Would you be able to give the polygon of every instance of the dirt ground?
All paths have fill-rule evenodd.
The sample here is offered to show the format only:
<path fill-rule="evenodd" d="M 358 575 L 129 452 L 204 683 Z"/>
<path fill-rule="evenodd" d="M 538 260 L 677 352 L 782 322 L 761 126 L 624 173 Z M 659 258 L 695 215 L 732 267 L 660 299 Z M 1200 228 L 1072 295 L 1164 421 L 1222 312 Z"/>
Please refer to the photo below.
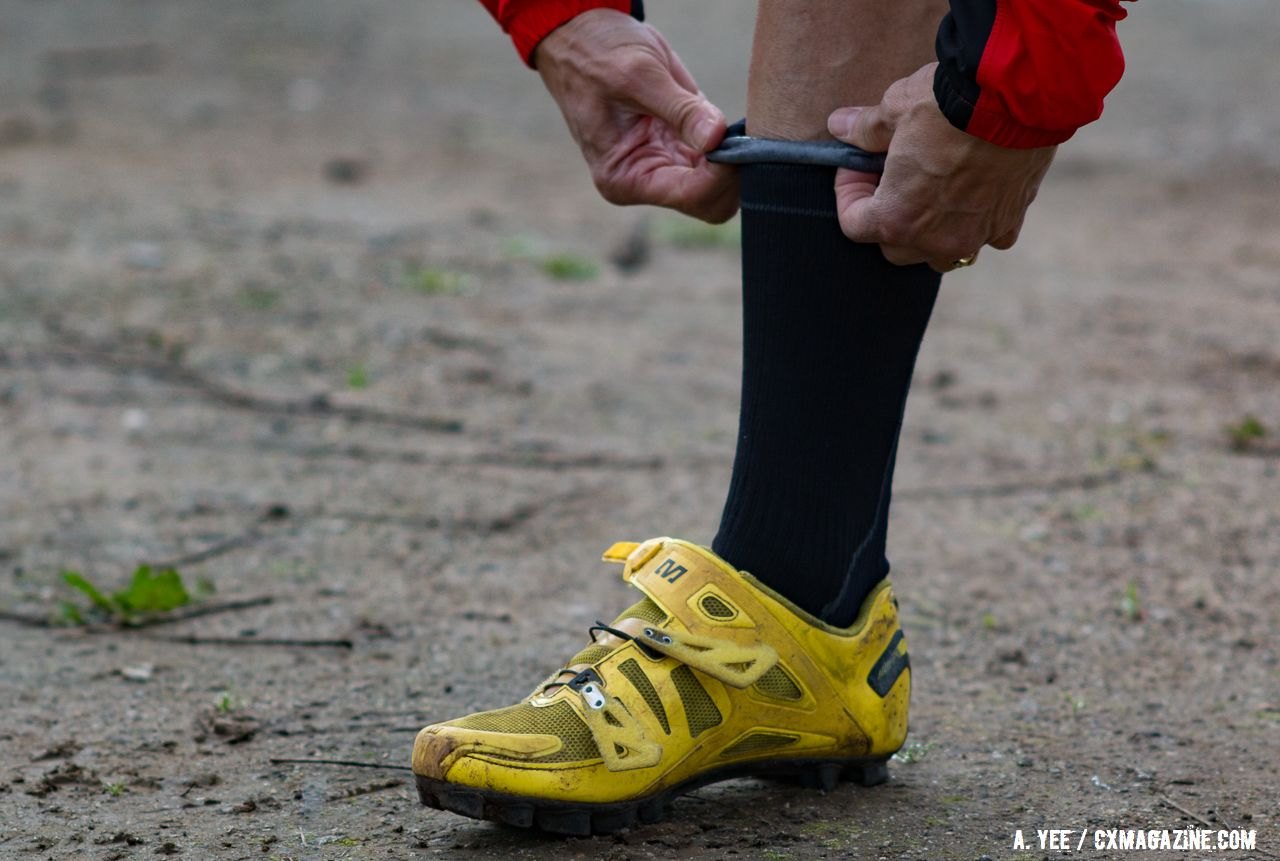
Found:
<path fill-rule="evenodd" d="M 1067 854 L 1118 859 L 1120 852 L 1040 850 L 1034 829 L 1253 828 L 1260 850 L 1210 856 L 1280 858 L 1280 162 L 1280 85 L 1274 5 L 1267 0 L 1139 2 L 1123 29 L 1131 67 L 1104 120 L 1065 147 L 1018 247 L 948 279 L 921 358 L 901 450 L 890 547 L 916 674 L 911 736 L 885 787 L 818 794 L 747 780 L 697 792 L 666 823 L 610 838 L 554 840 L 420 808 L 403 769 L 421 724 L 513 701 L 581 645 L 588 625 L 630 601 L 614 570 L 594 562 L 611 541 L 667 534 L 710 540 L 731 464 L 741 360 L 735 238 L 658 213 L 614 209 L 596 200 L 553 106 L 476 5 L 460 0 L 274 0 L 268 3 L 108 0 L 71 4 L 0 0 L 0 814 L 0 858 L 74 859 L 721 858 L 1041 859 Z M 209 611 L 139 628 L 49 625 L 63 600 L 84 602 L 60 577 L 68 569 L 115 590 L 141 562 L 175 565 Z M 745 2 L 650 2 L 650 11 L 727 114 L 741 112 L 750 18 Z M 387 769 L 281 762 L 334 758 Z"/>

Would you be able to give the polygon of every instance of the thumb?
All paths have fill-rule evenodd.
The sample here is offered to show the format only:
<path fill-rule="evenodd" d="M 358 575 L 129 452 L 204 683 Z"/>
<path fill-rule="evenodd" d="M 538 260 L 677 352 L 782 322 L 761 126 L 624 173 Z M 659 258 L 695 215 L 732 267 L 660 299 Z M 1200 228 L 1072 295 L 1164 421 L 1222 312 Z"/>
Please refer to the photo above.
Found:
<path fill-rule="evenodd" d="M 706 152 L 718 145 L 725 134 L 727 126 L 723 113 L 699 92 L 689 90 L 681 86 L 666 68 L 655 66 L 638 84 L 633 96 L 639 108 L 664 122 L 674 130 L 683 142 L 700 152 Z"/>
<path fill-rule="evenodd" d="M 887 152 L 893 135 L 894 127 L 889 114 L 881 105 L 867 107 L 853 107 L 837 109 L 828 118 L 828 131 L 833 137 L 869 152 Z"/>

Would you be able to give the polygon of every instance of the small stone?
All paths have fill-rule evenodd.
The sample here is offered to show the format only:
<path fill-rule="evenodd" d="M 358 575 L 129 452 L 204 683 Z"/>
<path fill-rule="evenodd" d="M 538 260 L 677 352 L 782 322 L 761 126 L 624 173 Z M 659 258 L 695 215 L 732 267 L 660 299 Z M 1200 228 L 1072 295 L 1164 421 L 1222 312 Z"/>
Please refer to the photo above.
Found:
<path fill-rule="evenodd" d="M 357 185 L 365 179 L 369 171 L 369 165 L 367 161 L 358 158 L 346 157 L 336 157 L 325 163 L 324 170 L 325 177 L 332 183 L 346 185 Z"/>
<path fill-rule="evenodd" d="M 126 410 L 123 414 L 121 420 L 122 427 L 128 432 L 133 433 L 139 432 L 145 428 L 149 422 L 149 418 L 146 412 L 140 409 L 134 408 Z"/>
<path fill-rule="evenodd" d="M 154 672 L 154 665 L 147 663 L 136 665 L 123 667 L 119 672 L 122 677 L 126 680 L 136 682 L 145 682 L 149 680 Z"/>

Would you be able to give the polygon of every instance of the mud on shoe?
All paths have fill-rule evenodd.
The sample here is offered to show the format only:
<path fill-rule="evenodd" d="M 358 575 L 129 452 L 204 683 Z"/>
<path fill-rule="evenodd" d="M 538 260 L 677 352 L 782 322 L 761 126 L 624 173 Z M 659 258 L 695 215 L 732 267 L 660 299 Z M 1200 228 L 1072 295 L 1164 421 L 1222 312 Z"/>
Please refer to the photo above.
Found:
<path fill-rule="evenodd" d="M 592 643 L 519 704 L 425 727 L 416 737 L 412 763 L 422 803 L 470 817 L 572 835 L 608 833 L 663 818 L 673 798 L 710 783 L 741 776 L 787 777 L 828 790 L 843 778 L 871 786 L 887 779 L 886 761 L 905 741 L 910 681 L 909 660 L 890 585 L 882 582 L 869 597 L 849 629 L 831 628 L 701 546 L 669 537 L 615 545 L 603 557 L 623 566 L 623 578 L 645 596 L 611 624 L 591 628 Z"/>

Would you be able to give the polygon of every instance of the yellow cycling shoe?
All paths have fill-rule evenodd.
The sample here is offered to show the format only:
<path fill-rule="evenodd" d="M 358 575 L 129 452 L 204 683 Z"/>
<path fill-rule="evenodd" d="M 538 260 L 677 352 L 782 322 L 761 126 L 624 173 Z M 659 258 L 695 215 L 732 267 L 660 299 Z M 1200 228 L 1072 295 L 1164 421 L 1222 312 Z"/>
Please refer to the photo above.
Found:
<path fill-rule="evenodd" d="M 601 834 L 661 819 L 674 797 L 713 782 L 741 776 L 797 776 L 804 784 L 831 790 L 841 778 L 872 786 L 887 779 L 886 763 L 906 736 L 910 675 L 906 646 L 889 583 L 882 583 L 867 598 L 857 620 L 848 629 L 831 628 L 701 546 L 669 537 L 639 543 L 619 543 L 606 552 L 604 560 L 623 563 L 623 578 L 647 596 L 611 624 L 592 627 L 593 642 L 520 704 L 426 727 L 416 737 L 412 763 L 421 800 L 426 805 L 472 817 L 571 835 Z"/>

